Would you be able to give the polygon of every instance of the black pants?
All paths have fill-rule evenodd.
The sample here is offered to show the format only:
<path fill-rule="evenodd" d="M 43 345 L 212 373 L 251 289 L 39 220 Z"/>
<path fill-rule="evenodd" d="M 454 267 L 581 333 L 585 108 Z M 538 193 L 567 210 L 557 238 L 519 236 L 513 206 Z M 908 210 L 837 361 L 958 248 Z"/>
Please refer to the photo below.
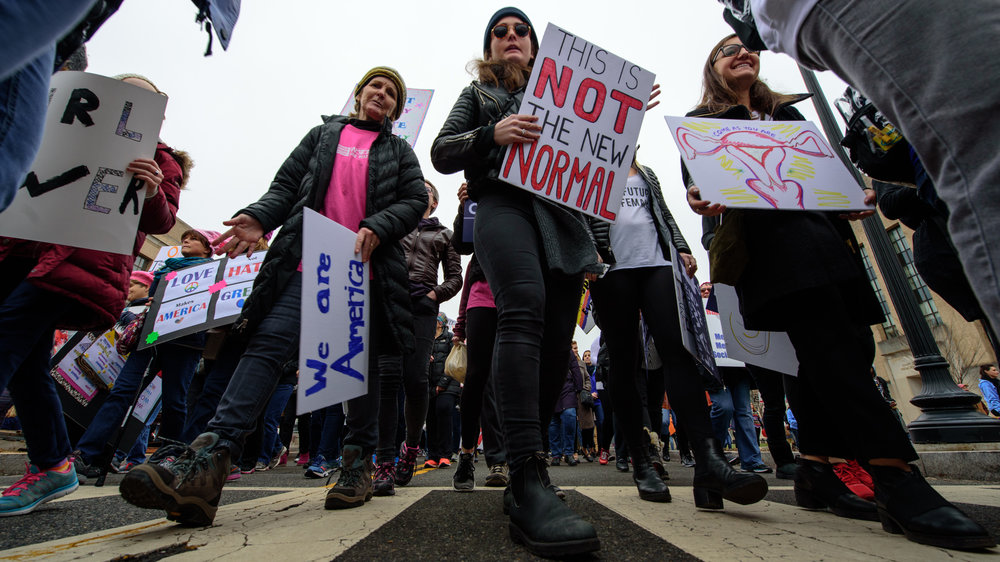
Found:
<path fill-rule="evenodd" d="M 603 423 L 598 429 L 598 447 L 601 449 L 610 449 L 611 443 L 614 436 L 614 405 L 609 391 L 606 386 L 605 389 L 597 390 L 604 412 L 604 419 Z"/>
<path fill-rule="evenodd" d="M 768 448 L 772 456 L 774 463 L 778 466 L 794 462 L 794 456 L 785 436 L 785 395 L 782 374 L 772 370 L 747 364 L 747 367 L 756 384 L 763 403 L 762 424 L 767 436 Z"/>
<path fill-rule="evenodd" d="M 466 336 L 468 359 L 465 383 L 462 390 L 461 403 L 462 447 L 466 449 L 475 449 L 482 428 L 484 453 L 488 464 L 493 465 L 506 462 L 506 453 L 495 394 L 495 387 L 491 373 L 497 321 L 496 308 L 477 307 L 466 310 Z"/>
<path fill-rule="evenodd" d="M 653 337 L 657 349 L 663 361 L 666 374 L 665 387 L 672 407 L 684 424 L 690 439 L 698 441 L 712 437 L 713 433 L 704 391 L 704 384 L 698 373 L 694 360 L 683 346 L 682 341 L 671 267 L 652 267 L 613 271 L 592 285 L 592 294 L 610 356 L 610 389 L 616 418 L 622 423 L 618 430 L 624 433 L 626 444 L 634 451 L 643 444 L 642 436 L 643 410 L 636 384 L 639 362 L 640 311 Z"/>
<path fill-rule="evenodd" d="M 453 414 L 458 396 L 447 392 L 430 397 L 427 418 L 427 437 L 428 459 L 450 458 L 452 451 L 452 438 Z"/>
<path fill-rule="evenodd" d="M 476 252 L 494 296 L 497 307 L 497 329 L 493 368 L 509 462 L 516 468 L 520 461 L 542 448 L 541 419 L 548 420 L 565 379 L 566 365 L 566 350 L 570 348 L 583 280 L 583 275 L 564 275 L 548 269 L 530 198 L 519 193 L 486 193 L 479 200 L 474 232 Z"/>
<path fill-rule="evenodd" d="M 875 351 L 871 329 L 850 318 L 850 306 L 835 289 L 820 288 L 796 293 L 791 300 L 798 303 L 808 303 L 809 314 L 803 314 L 789 321 L 787 332 L 795 349 L 799 364 L 798 377 L 785 376 L 785 389 L 792 410 L 798 420 L 800 451 L 804 454 L 839 457 L 864 461 L 874 458 L 896 458 L 911 462 L 918 457 L 902 427 L 872 381 L 870 370 Z"/>

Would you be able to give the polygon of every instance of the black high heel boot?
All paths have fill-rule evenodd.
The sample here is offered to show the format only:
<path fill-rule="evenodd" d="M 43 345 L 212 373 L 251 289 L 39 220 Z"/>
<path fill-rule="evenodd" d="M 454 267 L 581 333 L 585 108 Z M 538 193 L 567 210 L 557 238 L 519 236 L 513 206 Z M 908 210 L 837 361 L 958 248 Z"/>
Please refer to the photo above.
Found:
<path fill-rule="evenodd" d="M 966 550 L 989 548 L 996 545 L 996 541 L 984 528 L 942 497 L 923 477 L 916 466 L 910 465 L 910 472 L 890 467 L 866 465 L 866 469 L 872 476 L 875 486 L 875 495 L 878 517 L 885 531 L 895 534 L 903 534 L 911 541 L 943 548 Z"/>
<path fill-rule="evenodd" d="M 764 498 L 768 490 L 767 481 L 757 474 L 739 472 L 733 469 L 726 460 L 719 442 L 714 438 L 709 438 L 691 443 L 696 462 L 693 484 L 695 506 L 702 509 L 723 509 L 723 499 L 743 505 L 753 504 Z"/>
<path fill-rule="evenodd" d="M 797 466 L 794 478 L 794 492 L 797 505 L 803 508 L 817 510 L 828 509 L 837 516 L 854 519 L 873 521 L 879 521 L 874 503 L 863 499 L 855 494 L 838 478 L 831 465 L 801 458 L 797 459 Z"/>
<path fill-rule="evenodd" d="M 513 542 L 525 545 L 530 552 L 539 556 L 548 557 L 577 555 L 599 550 L 600 542 L 592 525 L 584 520 L 559 499 L 550 487 L 544 454 L 536 452 L 510 471 L 511 497 L 509 531 Z"/>
<path fill-rule="evenodd" d="M 653 502 L 671 502 L 671 496 L 668 488 L 659 474 L 655 469 L 648 455 L 649 454 L 632 455 L 633 470 L 633 479 L 637 487 L 640 499 Z M 639 451 L 644 449 L 637 448 Z"/>

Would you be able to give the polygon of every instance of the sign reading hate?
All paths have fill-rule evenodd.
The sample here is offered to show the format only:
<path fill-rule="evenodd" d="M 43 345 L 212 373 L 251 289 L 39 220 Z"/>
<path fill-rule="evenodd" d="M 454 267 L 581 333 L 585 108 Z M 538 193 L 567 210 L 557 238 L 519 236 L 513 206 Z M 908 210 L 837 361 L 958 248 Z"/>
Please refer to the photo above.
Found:
<path fill-rule="evenodd" d="M 500 179 L 528 190 L 539 196 L 605 221 L 615 222 L 648 100 L 654 84 L 654 74 L 550 23 L 544 34 L 522 102 L 519 113 L 538 116 L 542 137 L 533 143 L 516 143 L 508 147 L 500 174 Z"/>
<path fill-rule="evenodd" d="M 164 96 L 111 78 L 80 72 L 58 72 L 52 77 L 43 140 L 37 156 L 10 206 L 0 214 L 0 235 L 131 255 L 145 197 L 145 182 L 136 179 L 125 168 L 138 157 L 153 158 L 167 100 Z"/>

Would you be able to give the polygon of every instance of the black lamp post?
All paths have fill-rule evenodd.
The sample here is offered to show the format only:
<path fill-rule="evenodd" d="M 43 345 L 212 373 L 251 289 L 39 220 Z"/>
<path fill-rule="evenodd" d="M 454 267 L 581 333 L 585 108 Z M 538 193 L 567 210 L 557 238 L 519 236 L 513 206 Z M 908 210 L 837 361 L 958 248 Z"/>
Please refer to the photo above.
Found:
<path fill-rule="evenodd" d="M 975 407 L 980 399 L 978 395 L 961 389 L 954 383 L 948 368 L 948 363 L 942 356 L 882 224 L 878 214 L 861 220 L 875 260 L 886 284 L 887 290 L 899 317 L 900 323 L 914 358 L 914 366 L 921 376 L 922 391 L 911 400 L 923 413 L 907 427 L 914 443 L 968 443 L 1000 441 L 1000 421 L 981 414 Z M 840 144 L 843 136 L 814 73 L 800 66 L 800 72 L 809 91 L 814 94 L 813 101 L 823 128 L 831 145 L 862 187 L 864 186 L 860 173 L 851 163 Z"/>

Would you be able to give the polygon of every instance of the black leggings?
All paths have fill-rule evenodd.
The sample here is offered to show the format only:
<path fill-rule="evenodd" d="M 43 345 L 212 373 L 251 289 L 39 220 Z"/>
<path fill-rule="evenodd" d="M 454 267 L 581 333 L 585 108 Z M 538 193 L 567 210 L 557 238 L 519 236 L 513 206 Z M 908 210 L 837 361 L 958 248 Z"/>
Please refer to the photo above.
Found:
<path fill-rule="evenodd" d="M 776 465 L 779 466 L 795 462 L 791 448 L 787 441 L 784 422 L 785 414 L 785 396 L 782 373 L 761 367 L 746 364 L 748 369 L 755 382 L 764 405 L 762 416 L 762 424 L 767 436 L 768 448 Z"/>
<path fill-rule="evenodd" d="M 466 326 L 468 361 L 466 376 L 461 396 L 461 405 L 462 449 L 474 449 L 477 445 L 480 429 L 482 427 L 484 452 L 488 464 L 492 465 L 506 462 L 502 434 L 491 372 L 497 321 L 496 309 L 489 307 L 477 307 L 466 310 Z"/>
<path fill-rule="evenodd" d="M 497 326 L 493 368 L 509 462 L 515 467 L 532 453 L 542 450 L 541 419 L 548 420 L 565 379 L 567 351 L 570 347 L 582 288 L 583 275 L 565 275 L 549 270 L 529 195 L 511 190 L 484 194 L 478 203 L 474 240 L 477 256 L 492 290 L 497 307 Z"/>
<path fill-rule="evenodd" d="M 664 363 L 666 393 L 674 410 L 683 422 L 689 438 L 696 442 L 712 437 L 713 433 L 704 391 L 704 382 L 698 373 L 695 361 L 682 344 L 671 266 L 662 266 L 611 271 L 602 279 L 592 284 L 592 294 L 608 349 L 610 361 L 609 387 L 616 417 L 621 423 L 617 430 L 624 433 L 626 445 L 636 452 L 642 445 L 643 410 L 636 382 L 639 365 L 640 311 L 654 339 L 656 347 Z"/>

